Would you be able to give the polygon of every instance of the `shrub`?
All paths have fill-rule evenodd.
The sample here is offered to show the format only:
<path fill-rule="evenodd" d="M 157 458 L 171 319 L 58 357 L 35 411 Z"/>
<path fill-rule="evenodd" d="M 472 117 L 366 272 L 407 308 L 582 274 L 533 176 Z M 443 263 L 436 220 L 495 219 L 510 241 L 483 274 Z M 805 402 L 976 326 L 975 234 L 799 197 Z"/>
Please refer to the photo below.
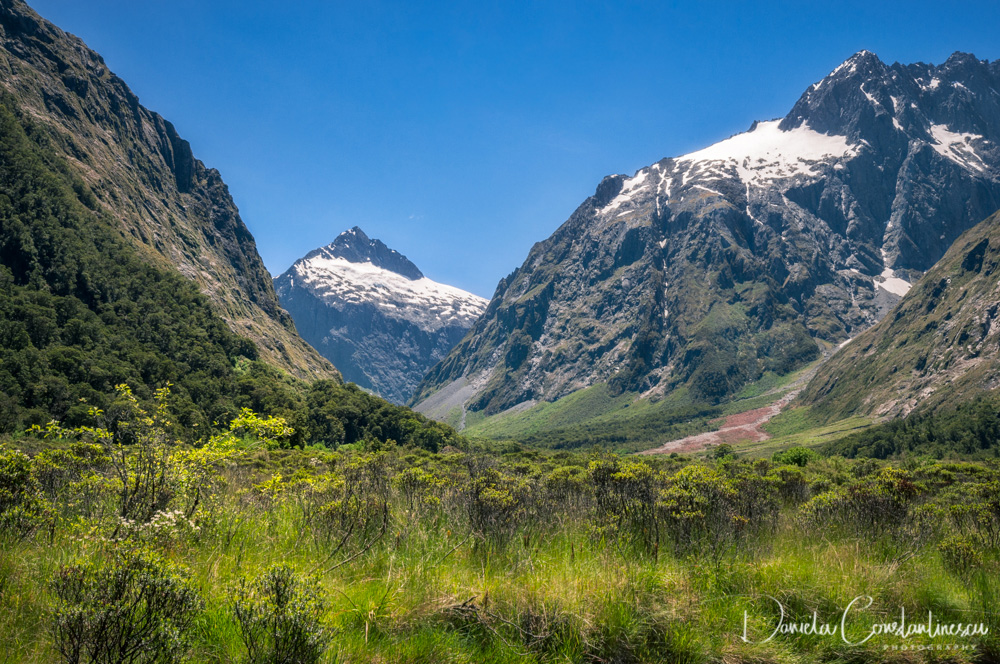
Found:
<path fill-rule="evenodd" d="M 247 661 L 253 664 L 310 664 L 318 662 L 329 642 L 329 635 L 321 625 L 320 620 L 325 608 L 316 583 L 299 581 L 292 569 L 284 564 L 268 568 L 254 583 L 248 583 L 244 577 L 234 593 L 232 604 L 239 626 L 241 637 L 247 649 Z"/>
<path fill-rule="evenodd" d="M 802 470 L 796 466 L 786 465 L 773 469 L 768 475 L 776 482 L 779 494 L 785 502 L 795 504 L 800 503 L 807 499 L 810 491 L 810 486 L 806 480 Z"/>
<path fill-rule="evenodd" d="M 893 467 L 886 467 L 844 488 L 837 488 L 816 496 L 801 507 L 802 513 L 811 524 L 826 527 L 835 525 L 863 534 L 873 536 L 888 532 L 898 532 L 909 524 L 910 508 L 915 498 L 921 493 L 921 489 L 913 483 L 909 472 Z"/>
<path fill-rule="evenodd" d="M 1000 481 L 994 480 L 987 482 L 980 482 L 962 486 L 956 503 L 950 506 L 948 513 L 958 530 L 979 541 L 983 547 L 1000 547 Z"/>
<path fill-rule="evenodd" d="M 646 463 L 627 460 L 612 456 L 608 456 L 589 463 L 589 470 L 599 518 L 606 532 L 616 537 L 623 536 L 633 543 L 638 544 L 655 553 L 659 546 L 659 525 L 656 513 L 656 501 L 658 481 L 657 473 Z"/>
<path fill-rule="evenodd" d="M 805 467 L 809 462 L 820 458 L 820 455 L 814 450 L 805 447 L 797 446 L 781 452 L 775 452 L 771 459 L 777 464 L 784 465 L 793 465 L 801 467 Z"/>
<path fill-rule="evenodd" d="M 722 460 L 731 457 L 735 458 L 736 454 L 734 449 L 731 445 L 724 443 L 716 446 L 709 452 L 709 457 L 716 460 Z"/>
<path fill-rule="evenodd" d="M 964 576 L 982 565 L 982 556 L 976 544 L 968 538 L 960 535 L 954 535 L 944 539 L 939 543 L 938 548 L 947 569 L 960 576 Z"/>
<path fill-rule="evenodd" d="M 331 473 L 308 483 L 309 489 L 301 493 L 304 525 L 312 535 L 315 542 L 323 547 L 335 545 L 337 550 L 354 545 L 363 549 L 368 548 L 386 532 L 390 518 L 389 502 L 386 498 L 372 492 L 366 492 L 360 483 L 347 481 Z"/>
<path fill-rule="evenodd" d="M 234 436 L 254 439 L 266 448 L 271 450 L 290 447 L 290 438 L 296 431 L 286 423 L 285 418 L 272 416 L 263 417 L 255 413 L 250 408 L 242 408 L 238 416 L 230 422 L 229 433 Z"/>
<path fill-rule="evenodd" d="M 28 456 L 19 451 L 0 450 L 0 533 L 13 535 L 17 538 L 25 537 L 44 524 L 50 521 L 50 511 L 33 472 L 32 461 Z"/>
<path fill-rule="evenodd" d="M 750 464 L 732 464 L 726 469 L 730 475 L 727 483 L 733 492 L 732 504 L 735 512 L 730 520 L 734 528 L 734 535 L 741 539 L 758 533 L 763 529 L 776 525 L 779 509 L 779 493 L 781 482 L 779 478 L 768 472 L 770 464 L 762 459 Z"/>
<path fill-rule="evenodd" d="M 83 426 L 67 429 L 52 421 L 45 427 L 33 426 L 31 431 L 45 438 L 66 439 L 102 446 L 115 488 L 118 516 L 124 522 L 147 522 L 158 512 L 165 509 L 173 495 L 172 478 L 173 465 L 170 463 L 167 404 L 170 392 L 169 385 L 156 391 L 154 413 L 148 413 L 140 404 L 127 384 L 116 385 L 117 397 L 107 411 L 90 407 L 89 413 L 99 426 Z"/>
<path fill-rule="evenodd" d="M 83 662 L 125 664 L 152 662 L 163 663 L 179 661 L 187 646 L 186 633 L 202 603 L 186 576 L 154 554 L 143 548 L 115 552 L 108 566 L 100 567 L 95 562 L 83 562 L 61 567 L 52 586 L 58 599 L 54 625 L 57 648 L 65 661 L 73 663 Z"/>
<path fill-rule="evenodd" d="M 436 495 L 446 481 L 419 467 L 410 467 L 397 474 L 392 481 L 392 485 L 401 492 L 412 511 L 417 504 L 435 505 L 440 503 L 440 498 Z"/>
<path fill-rule="evenodd" d="M 471 529 L 487 546 L 498 549 L 504 547 L 516 530 L 524 521 L 528 511 L 528 502 L 531 492 L 528 482 L 522 478 L 509 475 L 491 467 L 479 467 L 473 466 L 470 470 L 470 477 L 465 493 L 468 516 Z"/>
<path fill-rule="evenodd" d="M 549 502 L 562 507 L 565 511 L 569 511 L 583 503 L 588 493 L 587 476 L 586 472 L 581 466 L 561 466 L 550 471 L 544 478 L 544 485 Z"/>
<path fill-rule="evenodd" d="M 69 449 L 48 448 L 42 450 L 32 458 L 32 474 L 37 479 L 44 494 L 52 502 L 59 500 L 60 494 L 93 472 L 103 470 L 107 467 L 108 459 L 101 445 L 78 442 L 72 444 Z"/>
<path fill-rule="evenodd" d="M 668 480 L 667 487 L 661 491 L 656 505 L 672 536 L 676 547 L 682 551 L 690 550 L 695 544 L 704 541 L 717 551 L 733 532 L 736 514 L 735 505 L 736 491 L 718 469 L 702 465 L 691 465 L 683 468 Z"/>

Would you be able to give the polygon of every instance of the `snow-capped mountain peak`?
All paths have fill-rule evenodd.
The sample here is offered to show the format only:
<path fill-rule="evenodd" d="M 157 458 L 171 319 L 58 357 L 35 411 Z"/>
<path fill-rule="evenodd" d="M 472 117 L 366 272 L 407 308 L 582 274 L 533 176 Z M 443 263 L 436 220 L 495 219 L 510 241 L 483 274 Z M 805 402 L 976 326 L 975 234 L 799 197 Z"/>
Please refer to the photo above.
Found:
<path fill-rule="evenodd" d="M 754 123 L 750 129 L 693 152 L 660 160 L 629 175 L 609 175 L 552 236 L 534 247 L 522 266 L 501 283 L 486 314 L 474 325 L 470 343 L 461 343 L 417 390 L 418 409 L 444 417 L 460 398 L 468 409 L 489 414 L 536 400 L 553 400 L 603 381 L 614 389 L 661 395 L 683 384 L 710 399 L 720 399 L 777 362 L 785 370 L 816 357 L 815 339 L 838 344 L 879 320 L 960 235 L 1000 206 L 1000 64 L 957 53 L 941 65 L 885 63 L 869 51 L 860 51 L 809 86 L 783 119 Z"/>
<path fill-rule="evenodd" d="M 367 304 L 377 307 L 385 316 L 411 321 L 429 333 L 452 325 L 470 325 L 486 308 L 488 300 L 461 289 L 434 281 L 424 276 L 413 278 L 396 270 L 385 267 L 373 260 L 355 261 L 325 251 L 297 261 L 287 274 L 290 280 L 308 288 L 312 293 L 330 306 L 338 307 Z"/>
<path fill-rule="evenodd" d="M 390 271 L 412 280 L 418 280 L 423 278 L 422 272 L 402 254 L 386 246 L 381 240 L 369 238 L 360 227 L 355 226 L 341 234 L 330 244 L 310 252 L 301 260 L 308 260 L 318 256 L 330 258 L 340 258 L 355 264 L 370 264 L 379 268 Z"/>
<path fill-rule="evenodd" d="M 425 372 L 451 349 L 486 309 L 488 300 L 463 290 L 431 280 L 402 254 L 371 238 L 356 226 L 340 234 L 331 244 L 310 252 L 274 280 L 282 304 L 291 314 L 301 335 L 341 370 L 345 378 L 396 402 L 404 402 Z"/>

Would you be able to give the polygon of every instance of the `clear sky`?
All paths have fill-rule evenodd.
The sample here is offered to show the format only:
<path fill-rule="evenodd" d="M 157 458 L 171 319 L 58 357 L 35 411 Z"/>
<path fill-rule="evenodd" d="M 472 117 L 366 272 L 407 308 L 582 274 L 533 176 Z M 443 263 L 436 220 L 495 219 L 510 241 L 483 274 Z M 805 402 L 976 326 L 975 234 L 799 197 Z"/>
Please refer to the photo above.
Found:
<path fill-rule="evenodd" d="M 685 2 L 491 1 L 467 2 L 283 0 L 28 0 L 40 14 L 83 39 L 134 89 L 143 104 L 171 120 L 202 162 L 221 171 L 270 271 L 277 275 L 299 257 L 355 224 L 410 257 L 428 276 L 490 297 L 498 280 L 521 264 L 532 244 L 549 236 L 609 173 L 631 173 L 664 157 L 686 153 L 748 128 L 753 120 L 783 116 L 805 89 L 859 49 L 871 50 L 887 62 L 941 62 L 957 49 L 991 60 L 1000 58 L 1000 2 Z"/>

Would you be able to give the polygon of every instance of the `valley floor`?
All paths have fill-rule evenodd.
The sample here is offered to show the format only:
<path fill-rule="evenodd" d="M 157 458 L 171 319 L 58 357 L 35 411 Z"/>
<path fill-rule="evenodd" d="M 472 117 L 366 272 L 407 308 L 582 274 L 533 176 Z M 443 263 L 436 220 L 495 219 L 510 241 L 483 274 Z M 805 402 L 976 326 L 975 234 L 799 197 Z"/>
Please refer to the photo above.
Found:
<path fill-rule="evenodd" d="M 697 452 L 714 445 L 728 444 L 732 445 L 747 442 L 761 442 L 772 437 L 762 426 L 781 412 L 785 406 L 797 396 L 801 388 L 786 394 L 768 406 L 726 416 L 718 429 L 668 442 L 656 448 L 641 452 L 642 455 Z"/>
<path fill-rule="evenodd" d="M 256 421 L 257 435 L 233 429 L 200 448 L 160 447 L 155 436 L 129 447 L 57 439 L 8 441 L 0 451 L 0 558 L 0 662 L 73 662 L 73 646 L 96 648 L 116 625 L 127 646 L 129 625 L 163 626 L 162 639 L 143 641 L 162 661 L 400 663 L 655 663 L 996 661 L 1000 654 L 996 608 L 1000 595 L 1000 471 L 995 462 L 955 463 L 913 460 L 904 467 L 868 460 L 798 456 L 795 466 L 764 459 L 666 457 L 537 451 L 509 444 L 439 452 L 374 443 L 365 449 L 275 449 L 267 431 L 283 432 L 276 422 Z M 904 611 L 913 622 L 985 625 L 989 632 L 943 636 L 872 634 Z M 847 611 L 847 633 L 774 632 L 780 625 L 839 624 Z M 156 510 L 126 501 L 133 488 L 151 500 Z M 274 654 L 283 648 L 308 650 L 282 660 Z M 131 474 L 141 466 L 158 470 L 150 477 Z"/>
<path fill-rule="evenodd" d="M 775 395 L 774 401 L 767 405 L 732 414 L 718 420 L 719 428 L 667 442 L 655 448 L 639 452 L 644 455 L 699 452 L 711 446 L 725 444 L 731 445 L 750 442 L 757 443 L 768 440 L 773 436 L 762 426 L 782 412 L 801 392 L 819 369 L 820 364 L 816 363 L 807 370 L 803 371 L 790 383 L 773 389 L 762 396 Z"/>

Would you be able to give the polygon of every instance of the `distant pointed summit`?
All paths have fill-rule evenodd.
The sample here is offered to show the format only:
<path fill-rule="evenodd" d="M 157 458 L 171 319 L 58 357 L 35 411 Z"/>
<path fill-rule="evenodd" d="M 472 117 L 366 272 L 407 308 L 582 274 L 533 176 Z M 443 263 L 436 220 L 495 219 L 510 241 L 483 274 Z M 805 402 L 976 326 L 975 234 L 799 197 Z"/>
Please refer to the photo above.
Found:
<path fill-rule="evenodd" d="M 312 251 L 301 260 L 306 260 L 318 256 L 342 258 L 353 263 L 370 263 L 375 266 L 403 276 L 411 280 L 423 279 L 424 275 L 417 267 L 403 255 L 384 244 L 381 240 L 369 238 L 360 227 L 356 226 L 340 234 L 331 244 Z"/>
<path fill-rule="evenodd" d="M 454 287 L 432 281 L 404 256 L 356 226 L 340 234 L 331 244 L 310 252 L 275 280 L 275 287 L 283 307 L 292 315 L 299 333 L 327 358 L 336 358 L 344 378 L 397 403 L 406 401 L 425 372 L 457 343 L 487 306 L 485 299 Z"/>

